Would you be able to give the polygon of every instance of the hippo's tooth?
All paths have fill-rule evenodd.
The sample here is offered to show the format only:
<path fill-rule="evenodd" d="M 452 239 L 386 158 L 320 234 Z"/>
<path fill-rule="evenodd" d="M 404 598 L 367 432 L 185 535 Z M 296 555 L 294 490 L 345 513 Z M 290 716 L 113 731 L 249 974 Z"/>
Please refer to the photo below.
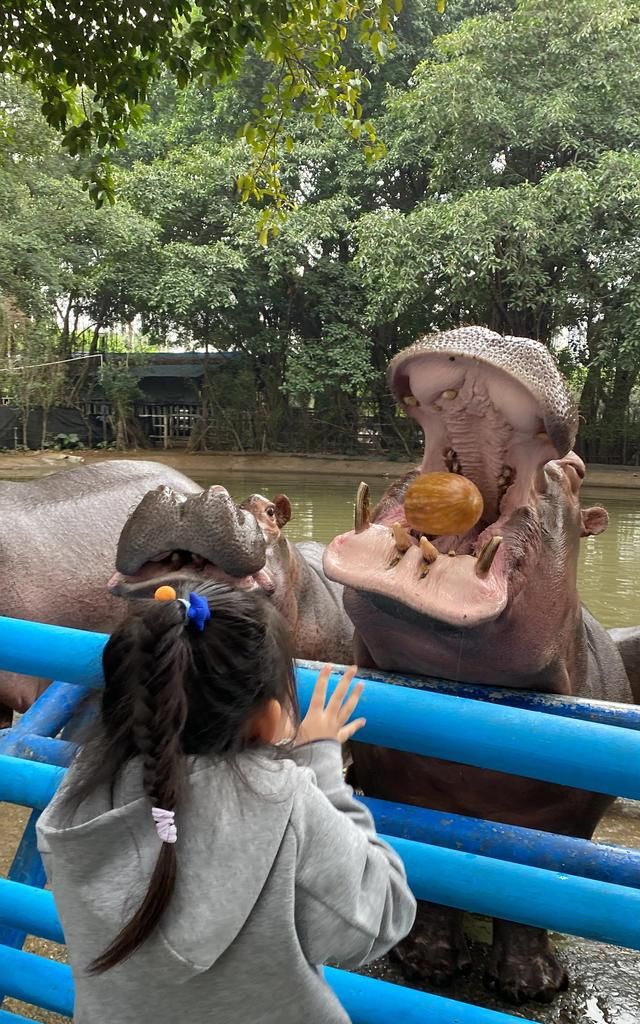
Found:
<path fill-rule="evenodd" d="M 360 482 L 357 491 L 354 512 L 354 529 L 356 533 L 361 532 L 369 527 L 370 523 L 370 510 L 369 489 L 368 484 L 364 482 Z"/>
<path fill-rule="evenodd" d="M 484 547 L 475 565 L 475 572 L 477 576 L 482 577 L 486 576 L 491 568 L 495 556 L 503 540 L 502 536 L 493 536 Z"/>
<path fill-rule="evenodd" d="M 413 394 L 409 394 L 402 397 L 402 402 L 405 406 L 409 406 L 414 407 L 420 405 L 418 400 Z"/>
<path fill-rule="evenodd" d="M 419 542 L 422 555 L 425 562 L 429 565 L 436 561 L 439 553 L 436 547 L 430 542 L 426 536 L 422 536 Z"/>
<path fill-rule="evenodd" d="M 412 544 L 409 534 L 399 522 L 392 525 L 392 532 L 397 550 L 402 554 L 409 550 Z"/>
<path fill-rule="evenodd" d="M 458 391 L 454 389 L 447 389 L 441 393 L 441 398 L 448 400 L 452 400 L 456 398 L 458 394 Z"/>
<path fill-rule="evenodd" d="M 204 568 L 206 561 L 203 557 L 197 554 L 192 554 L 192 561 L 195 569 L 200 570 Z"/>
<path fill-rule="evenodd" d="M 456 556 L 456 552 L 454 549 L 450 549 L 448 552 L 448 556 L 450 557 L 454 557 Z"/>

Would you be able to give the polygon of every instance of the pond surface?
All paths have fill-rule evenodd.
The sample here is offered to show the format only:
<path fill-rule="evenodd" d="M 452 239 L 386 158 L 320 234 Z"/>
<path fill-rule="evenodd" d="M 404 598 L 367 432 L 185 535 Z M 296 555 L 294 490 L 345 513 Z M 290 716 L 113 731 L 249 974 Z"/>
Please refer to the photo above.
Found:
<path fill-rule="evenodd" d="M 582 496 L 583 506 L 602 504 L 610 514 L 610 528 L 601 536 L 583 541 L 579 580 L 580 591 L 584 602 L 605 627 L 634 625 L 640 622 L 640 599 L 637 582 L 640 575 L 640 490 L 602 489 L 584 490 Z M 256 492 L 272 497 L 279 493 L 286 493 L 292 502 L 294 513 L 287 530 L 290 539 L 329 542 L 335 535 L 353 528 L 353 504 L 360 477 L 292 474 L 253 474 L 230 473 L 215 479 L 200 477 L 197 482 L 207 486 L 213 483 L 223 483 L 237 502 Z M 388 485 L 388 480 L 373 478 L 369 481 L 373 502 L 379 498 Z"/>

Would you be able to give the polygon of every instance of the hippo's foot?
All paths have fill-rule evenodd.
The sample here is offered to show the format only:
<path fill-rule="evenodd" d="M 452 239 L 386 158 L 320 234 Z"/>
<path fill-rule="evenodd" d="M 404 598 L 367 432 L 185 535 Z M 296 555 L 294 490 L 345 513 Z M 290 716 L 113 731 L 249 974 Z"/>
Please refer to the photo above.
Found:
<path fill-rule="evenodd" d="M 428 903 L 419 903 L 415 925 L 410 935 L 392 951 L 391 957 L 399 966 L 406 981 L 417 982 L 427 981 L 436 986 L 445 987 L 451 983 L 457 975 L 468 974 L 471 969 L 471 960 L 462 925 L 462 914 L 458 911 Z"/>
<path fill-rule="evenodd" d="M 6 705 L 0 703 L 0 729 L 11 728 L 13 721 L 13 710 Z"/>
<path fill-rule="evenodd" d="M 505 921 L 495 920 L 493 944 L 485 975 L 485 984 L 491 991 L 497 991 L 503 999 L 514 1005 L 521 1005 L 529 1001 L 545 1003 L 551 1003 L 558 992 L 566 990 L 568 986 L 568 975 L 552 951 L 546 931 Z"/>

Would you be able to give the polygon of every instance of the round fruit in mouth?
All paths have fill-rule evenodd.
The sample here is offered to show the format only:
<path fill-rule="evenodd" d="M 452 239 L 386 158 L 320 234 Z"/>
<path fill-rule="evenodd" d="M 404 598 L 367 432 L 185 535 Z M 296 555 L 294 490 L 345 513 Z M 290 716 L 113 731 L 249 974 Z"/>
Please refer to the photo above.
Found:
<path fill-rule="evenodd" d="M 483 500 L 481 492 L 472 481 L 460 475 L 447 472 L 433 472 L 418 476 L 408 487 L 404 500 L 405 515 L 409 525 L 418 532 L 434 536 L 445 535 L 463 535 L 474 527 L 483 513 Z"/>

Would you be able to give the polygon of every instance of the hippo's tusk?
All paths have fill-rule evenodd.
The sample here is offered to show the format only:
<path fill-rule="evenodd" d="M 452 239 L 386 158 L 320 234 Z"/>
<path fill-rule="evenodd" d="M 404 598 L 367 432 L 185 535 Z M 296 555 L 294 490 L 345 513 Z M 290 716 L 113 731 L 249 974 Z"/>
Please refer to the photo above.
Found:
<path fill-rule="evenodd" d="M 494 536 L 487 542 L 482 551 L 475 566 L 475 572 L 477 576 L 483 577 L 487 575 L 493 563 L 496 554 L 503 540 L 503 536 Z"/>
<path fill-rule="evenodd" d="M 423 558 L 427 565 L 431 564 L 436 561 L 439 553 L 436 547 L 430 542 L 426 536 L 422 536 L 420 539 L 420 547 Z"/>
<path fill-rule="evenodd" d="M 356 533 L 361 532 L 369 527 L 370 523 L 370 511 L 369 488 L 367 482 L 360 482 L 357 491 L 354 512 L 354 529 Z"/>
<path fill-rule="evenodd" d="M 392 527 L 392 531 L 395 543 L 398 550 L 401 554 L 405 553 L 412 545 L 409 535 L 406 530 L 402 527 L 400 523 L 395 523 Z"/>
<path fill-rule="evenodd" d="M 178 571 L 183 567 L 185 563 L 185 559 L 183 555 L 178 551 L 174 551 L 171 555 L 170 560 L 171 566 L 173 570 Z"/>

